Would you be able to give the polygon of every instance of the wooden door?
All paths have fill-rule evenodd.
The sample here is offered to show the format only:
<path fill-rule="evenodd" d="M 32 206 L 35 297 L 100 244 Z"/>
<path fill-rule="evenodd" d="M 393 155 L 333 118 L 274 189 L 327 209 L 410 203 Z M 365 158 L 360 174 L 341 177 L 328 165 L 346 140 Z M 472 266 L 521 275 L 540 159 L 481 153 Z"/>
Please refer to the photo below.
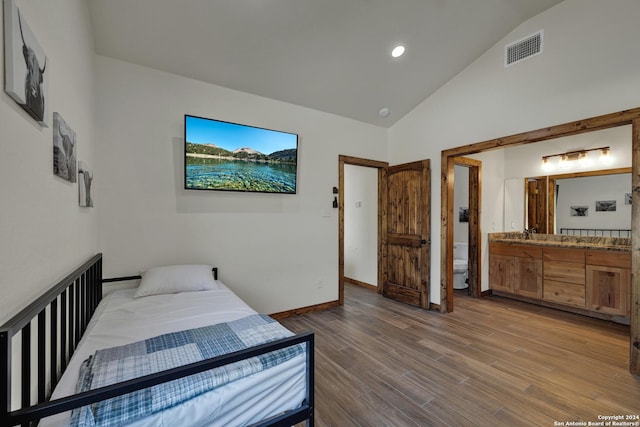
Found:
<path fill-rule="evenodd" d="M 430 250 L 430 171 L 429 160 L 415 162 L 393 166 L 387 169 L 386 246 L 387 244 L 385 279 L 383 283 L 383 295 L 405 303 L 424 308 L 429 308 Z"/>
<path fill-rule="evenodd" d="M 547 213 L 546 209 L 547 199 L 547 189 L 546 178 L 531 178 L 527 183 L 527 195 L 528 199 L 527 204 L 528 208 L 527 217 L 527 227 L 530 229 L 535 229 L 537 233 L 547 233 Z"/>

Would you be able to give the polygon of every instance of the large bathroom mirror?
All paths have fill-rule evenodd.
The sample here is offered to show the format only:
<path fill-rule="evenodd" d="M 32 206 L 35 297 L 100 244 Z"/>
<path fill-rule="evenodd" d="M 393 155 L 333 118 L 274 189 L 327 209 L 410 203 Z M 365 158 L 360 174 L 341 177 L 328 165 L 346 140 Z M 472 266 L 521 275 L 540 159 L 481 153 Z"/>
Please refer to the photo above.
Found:
<path fill-rule="evenodd" d="M 525 228 L 541 233 L 586 236 L 611 237 L 630 237 L 631 223 L 631 168 L 610 169 L 524 178 Z"/>

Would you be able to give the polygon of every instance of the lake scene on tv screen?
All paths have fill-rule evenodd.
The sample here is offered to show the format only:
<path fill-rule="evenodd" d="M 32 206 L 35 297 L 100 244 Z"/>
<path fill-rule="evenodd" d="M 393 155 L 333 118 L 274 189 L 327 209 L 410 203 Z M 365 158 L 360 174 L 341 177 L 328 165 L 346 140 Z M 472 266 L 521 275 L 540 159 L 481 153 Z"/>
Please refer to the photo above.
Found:
<path fill-rule="evenodd" d="M 297 135 L 289 133 L 265 129 L 244 125 L 185 115 L 185 189 L 220 190 L 277 193 L 296 193 L 297 156 Z"/>

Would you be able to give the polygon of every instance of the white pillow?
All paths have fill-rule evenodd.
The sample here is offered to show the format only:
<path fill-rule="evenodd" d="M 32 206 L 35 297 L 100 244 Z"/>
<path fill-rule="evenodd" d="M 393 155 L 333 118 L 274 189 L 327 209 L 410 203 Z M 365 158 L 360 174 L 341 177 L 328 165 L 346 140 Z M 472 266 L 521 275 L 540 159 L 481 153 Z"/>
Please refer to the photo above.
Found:
<path fill-rule="evenodd" d="M 142 279 L 134 297 L 139 297 L 162 294 L 167 294 L 218 289 L 218 285 L 214 279 L 211 265 L 171 265 L 167 266 L 154 267 L 142 273 Z"/>

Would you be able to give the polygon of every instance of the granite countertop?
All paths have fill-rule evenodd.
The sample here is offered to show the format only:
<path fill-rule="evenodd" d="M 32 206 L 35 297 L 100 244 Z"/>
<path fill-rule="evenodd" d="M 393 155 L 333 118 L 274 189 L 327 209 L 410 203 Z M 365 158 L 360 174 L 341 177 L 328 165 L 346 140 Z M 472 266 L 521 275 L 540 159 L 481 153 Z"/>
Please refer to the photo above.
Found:
<path fill-rule="evenodd" d="M 508 232 L 510 233 L 489 233 L 489 242 L 498 242 L 516 244 L 543 246 L 564 247 L 592 249 L 602 249 L 616 251 L 631 251 L 631 238 L 625 238 L 600 237 L 582 236 L 574 236 L 547 234 Z"/>

